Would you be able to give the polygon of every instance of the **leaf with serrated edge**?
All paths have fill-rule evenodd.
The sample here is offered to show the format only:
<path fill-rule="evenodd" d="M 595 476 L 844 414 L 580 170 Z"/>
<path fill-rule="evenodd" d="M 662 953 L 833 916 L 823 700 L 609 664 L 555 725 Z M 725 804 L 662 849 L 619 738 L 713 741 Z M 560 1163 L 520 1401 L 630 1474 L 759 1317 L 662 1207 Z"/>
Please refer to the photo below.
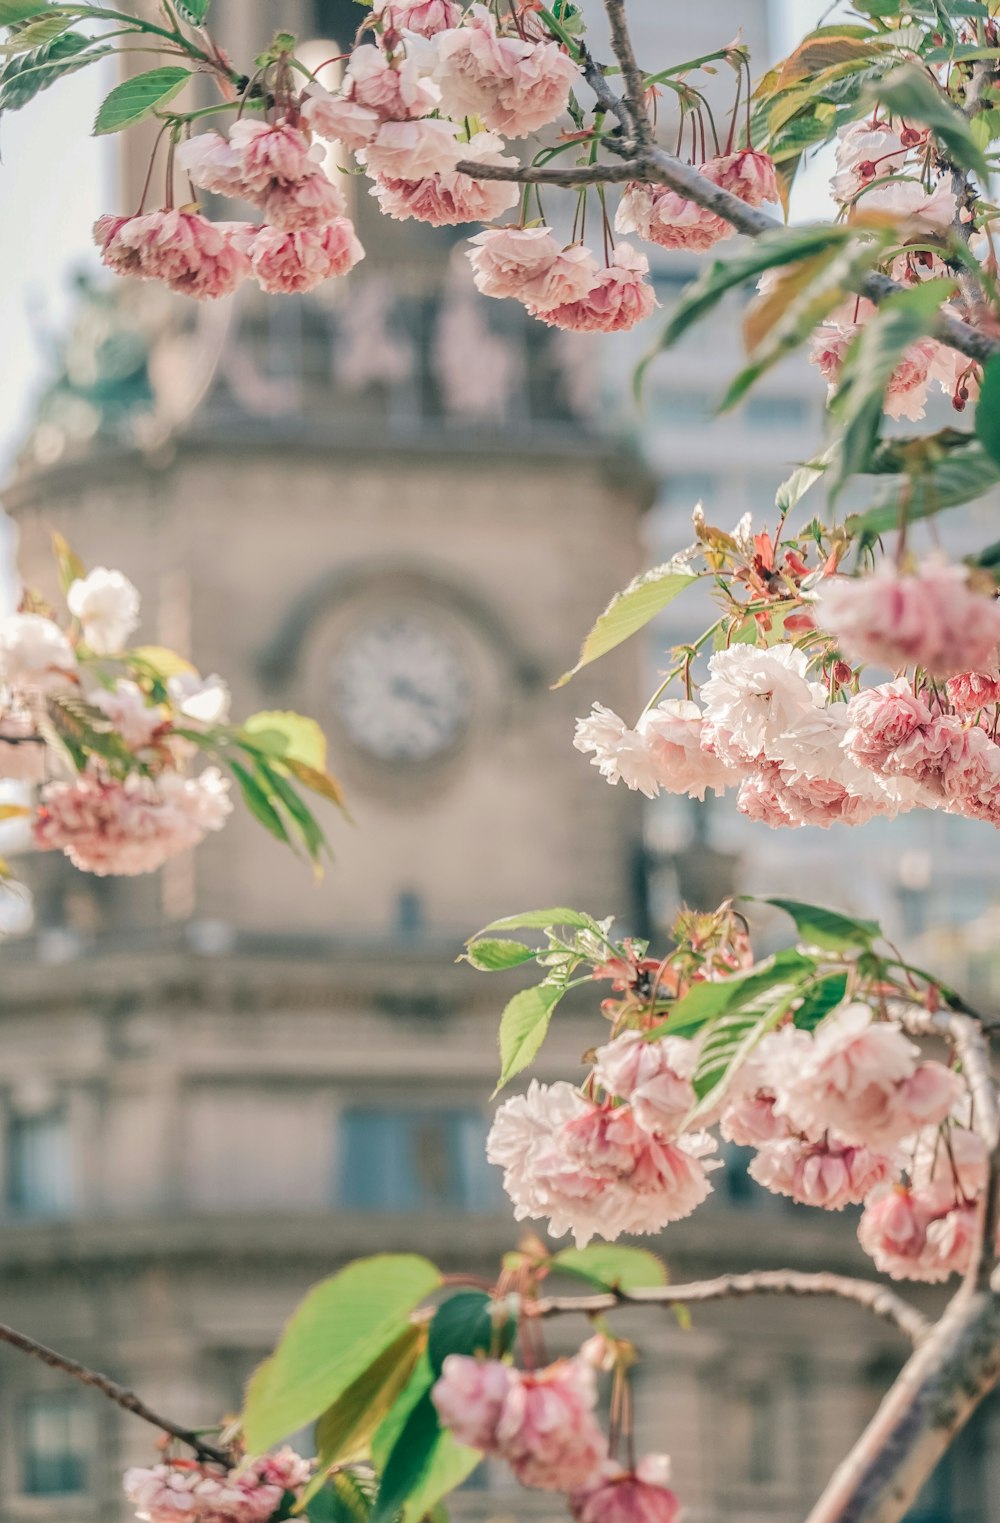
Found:
<path fill-rule="evenodd" d="M 594 918 L 585 913 L 564 907 L 555 907 L 506 916 L 489 923 L 479 935 L 487 932 L 526 929 L 546 929 L 550 927 L 561 927 L 591 929 L 595 924 Z"/>
<path fill-rule="evenodd" d="M 599 1288 L 628 1292 L 635 1289 L 660 1287 L 668 1283 L 667 1268 L 657 1255 L 646 1249 L 599 1243 L 593 1243 L 582 1249 L 565 1249 L 553 1255 L 549 1262 L 552 1269 L 564 1272 L 585 1280 Z"/>
<path fill-rule="evenodd" d="M 643 628 L 684 590 L 698 580 L 694 572 L 672 560 L 637 577 L 622 591 L 616 594 L 586 636 L 576 665 L 560 677 L 553 687 L 558 688 L 568 683 L 577 672 L 613 649 Z"/>
<path fill-rule="evenodd" d="M 467 951 L 463 958 L 479 971 L 499 971 L 518 966 L 534 959 L 537 950 L 518 941 L 482 937 L 469 942 Z"/>
<path fill-rule="evenodd" d="M 537 1055 L 545 1040 L 553 1011 L 565 992 L 563 986 L 543 984 L 520 992 L 509 1001 L 502 1015 L 499 1032 L 501 1071 L 497 1091 L 529 1065 Z"/>
<path fill-rule="evenodd" d="M 858 919 L 825 908 L 794 900 L 773 897 L 760 900 L 786 912 L 793 920 L 800 937 L 805 944 L 825 950 L 842 951 L 846 949 L 867 949 L 880 933 L 878 922 Z"/>
<path fill-rule="evenodd" d="M 164 107 L 178 95 L 193 76 L 188 69 L 178 66 L 166 66 L 128 77 L 112 89 L 99 108 L 93 128 L 94 135 L 104 135 L 117 132 L 141 122 L 155 111 Z"/>
<path fill-rule="evenodd" d="M 242 1422 L 250 1451 L 257 1454 L 319 1417 L 407 1330 L 412 1312 L 440 1285 L 440 1272 L 427 1259 L 414 1255 L 386 1254 L 358 1261 L 313 1288 L 295 1311 L 273 1355 L 250 1378 Z"/>

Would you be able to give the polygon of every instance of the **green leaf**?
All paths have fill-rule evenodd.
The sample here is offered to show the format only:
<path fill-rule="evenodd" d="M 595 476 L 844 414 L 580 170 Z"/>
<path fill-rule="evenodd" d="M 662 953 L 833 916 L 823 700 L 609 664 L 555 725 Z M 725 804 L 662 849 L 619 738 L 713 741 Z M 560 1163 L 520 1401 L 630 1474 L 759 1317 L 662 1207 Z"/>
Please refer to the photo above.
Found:
<path fill-rule="evenodd" d="M 884 395 L 890 379 L 907 347 L 932 331 L 941 305 L 954 290 L 954 282 L 948 279 L 932 279 L 887 298 L 868 319 L 847 350 L 837 390 L 830 403 L 829 413 L 842 432 L 835 442 L 832 470 L 834 494 L 852 474 L 867 470 L 882 423 Z"/>
<path fill-rule="evenodd" d="M 496 971 L 511 968 L 532 960 L 536 955 L 536 950 L 520 942 L 506 939 L 478 938 L 469 942 L 467 951 L 464 955 L 466 961 L 479 971 Z"/>
<path fill-rule="evenodd" d="M 775 499 L 775 505 L 783 515 L 787 515 L 825 473 L 830 457 L 830 451 L 826 451 L 818 457 L 797 467 L 792 473 L 778 488 Z"/>
<path fill-rule="evenodd" d="M 417 1401 L 385 1462 L 372 1516 L 372 1523 L 392 1523 L 427 1473 L 441 1430 L 439 1418 L 428 1390 Z"/>
<path fill-rule="evenodd" d="M 593 1243 L 582 1249 L 563 1249 L 550 1259 L 551 1267 L 580 1278 L 601 1289 L 628 1292 L 638 1289 L 665 1286 L 668 1282 L 667 1270 L 661 1259 L 649 1250 L 601 1243 Z"/>
<path fill-rule="evenodd" d="M 199 26 L 204 23 L 211 5 L 211 0 L 175 0 L 175 7 L 179 15 L 193 25 Z"/>
<path fill-rule="evenodd" d="M 564 985 L 543 984 L 519 992 L 507 1004 L 502 1015 L 499 1032 L 501 1067 L 497 1090 L 503 1087 L 534 1060 L 544 1042 L 554 1009 L 565 992 Z"/>
<path fill-rule="evenodd" d="M 946 452 L 928 468 L 902 475 L 882 488 L 868 512 L 847 516 L 846 530 L 866 544 L 897 528 L 904 515 L 907 522 L 913 522 L 976 499 L 993 489 L 1000 480 L 1000 466 L 974 439 L 968 446 Z"/>
<path fill-rule="evenodd" d="M 974 171 L 986 184 L 990 171 L 982 150 L 972 134 L 968 120 L 940 88 L 926 70 L 914 64 L 901 63 L 866 93 L 867 100 L 882 110 L 925 125 L 959 168 Z"/>
<path fill-rule="evenodd" d="M 832 245 L 809 258 L 791 265 L 770 291 L 756 298 L 747 311 L 743 327 L 752 362 L 733 379 L 718 409 L 724 412 L 738 403 L 758 379 L 806 341 L 876 261 L 887 238 L 883 237 L 843 246 Z"/>
<path fill-rule="evenodd" d="M 252 775 L 237 761 L 230 759 L 229 765 L 236 779 L 247 807 L 252 815 L 277 839 L 285 844 L 291 844 L 286 826 L 258 779 Z"/>
<path fill-rule="evenodd" d="M 345 1470 L 334 1474 L 322 1488 L 310 1492 L 304 1510 L 310 1523 L 368 1523 L 373 1498 L 357 1474 Z"/>
<path fill-rule="evenodd" d="M 526 929 L 547 929 L 551 927 L 563 927 L 585 929 L 592 929 L 595 925 L 594 918 L 584 913 L 563 907 L 556 907 L 507 916 L 492 922 L 483 928 L 484 932 Z"/>
<path fill-rule="evenodd" d="M 74 581 L 85 579 L 86 571 L 83 563 L 73 550 L 64 536 L 59 531 L 52 531 L 51 539 L 62 591 L 65 596 Z"/>
<path fill-rule="evenodd" d="M 125 79 L 112 90 L 100 106 L 93 127 L 94 135 L 111 134 L 137 124 L 174 99 L 193 76 L 188 69 L 178 66 L 164 66 Z"/>
<path fill-rule="evenodd" d="M 241 727 L 257 745 L 285 763 L 295 761 L 318 771 L 325 769 L 327 758 L 327 742 L 323 730 L 315 720 L 292 711 L 262 711 L 248 717 Z"/>
<path fill-rule="evenodd" d="M 134 647 L 129 653 L 130 657 L 135 659 L 150 669 L 165 682 L 170 678 L 195 673 L 196 670 L 190 662 L 175 652 L 165 647 L 152 645 Z"/>
<path fill-rule="evenodd" d="M 281 759 L 282 766 L 307 788 L 336 805 L 349 821 L 350 815 L 342 787 L 335 777 L 326 770 L 310 766 L 293 756 L 284 755 Z"/>
<path fill-rule="evenodd" d="M 426 1259 L 415 1255 L 385 1254 L 355 1262 L 311 1290 L 294 1313 L 273 1355 L 256 1370 L 248 1385 L 243 1423 L 249 1450 L 257 1454 L 319 1417 L 407 1331 L 411 1314 L 440 1284 L 440 1272 Z"/>
<path fill-rule="evenodd" d="M 728 1012 L 712 1024 L 702 1043 L 692 1084 L 699 1101 L 685 1121 L 685 1128 L 695 1122 L 706 1109 L 716 1090 L 728 1080 L 768 1032 L 774 1029 L 789 1009 L 796 996 L 797 983 L 776 986 L 760 994 L 757 999 Z"/>
<path fill-rule="evenodd" d="M 430 1326 L 427 1348 L 428 1362 L 435 1378 L 440 1375 L 444 1361 L 451 1354 L 473 1355 L 480 1354 L 496 1358 L 507 1352 L 516 1328 L 507 1310 L 484 1291 L 471 1290 L 459 1292 L 439 1304 Z"/>
<path fill-rule="evenodd" d="M 0 0 L 0 27 L 11 26 L 43 14 L 50 9 L 48 0 Z"/>
<path fill-rule="evenodd" d="M 67 32 L 30 52 L 10 59 L 0 70 L 0 112 L 19 109 L 63 77 L 88 65 L 113 51 L 109 45 L 95 45 L 93 39 L 77 32 Z"/>
<path fill-rule="evenodd" d="M 11 34 L 7 42 L 0 44 L 0 52 L 8 56 L 25 53 L 49 43 L 67 31 L 76 19 L 72 14 L 55 10 L 49 15 L 41 15 L 36 19 L 21 27 Z"/>
<path fill-rule="evenodd" d="M 645 1034 L 650 1041 L 664 1035 L 691 1035 L 731 1010 L 750 1003 L 776 985 L 789 983 L 800 984 L 816 971 L 816 960 L 794 949 L 785 949 L 745 972 L 716 981 L 708 980 L 694 984 L 672 1007 L 666 1020 Z"/>
<path fill-rule="evenodd" d="M 844 225 L 832 224 L 810 224 L 805 226 L 768 232 L 756 239 L 751 246 L 725 259 L 713 261 L 704 272 L 682 295 L 679 303 L 672 313 L 658 343 L 656 352 L 672 345 L 696 322 L 704 316 L 731 290 L 756 279 L 766 271 L 812 257 L 856 237 L 856 231 Z"/>
<path fill-rule="evenodd" d="M 808 989 L 801 1003 L 794 1012 L 793 1019 L 795 1026 L 806 1031 L 813 1031 L 829 1012 L 844 1001 L 849 976 L 846 971 L 831 974 L 819 980 Z"/>
<path fill-rule="evenodd" d="M 459 1445 L 449 1431 L 442 1430 L 432 1448 L 425 1469 L 416 1486 L 411 1492 L 403 1508 L 403 1523 L 419 1523 L 435 1510 L 439 1501 L 460 1486 L 475 1469 L 483 1457 L 480 1451 Z"/>
<path fill-rule="evenodd" d="M 975 420 L 976 435 L 994 463 L 1000 464 L 1000 355 L 994 355 L 985 367 Z"/>
<path fill-rule="evenodd" d="M 871 942 L 881 934 L 878 922 L 857 919 L 817 906 L 797 901 L 780 898 L 766 898 L 760 901 L 781 909 L 791 917 L 801 940 L 805 945 L 838 952 L 870 949 Z"/>
<path fill-rule="evenodd" d="M 324 832 L 298 793 L 278 770 L 264 762 L 258 762 L 254 774 L 276 811 L 279 803 L 290 817 L 313 863 L 318 865 L 322 851 L 328 846 Z"/>
<path fill-rule="evenodd" d="M 577 672 L 613 649 L 644 627 L 683 591 L 697 580 L 696 574 L 672 560 L 637 577 L 621 592 L 616 594 L 585 638 L 577 664 L 561 676 L 553 686 L 558 688 L 566 684 Z"/>
<path fill-rule="evenodd" d="M 411 1324 L 348 1388 L 320 1417 L 316 1425 L 317 1475 L 309 1490 L 314 1493 L 322 1485 L 325 1473 L 332 1464 L 356 1461 L 367 1456 L 373 1434 L 411 1377 L 425 1343 L 425 1329 Z"/>

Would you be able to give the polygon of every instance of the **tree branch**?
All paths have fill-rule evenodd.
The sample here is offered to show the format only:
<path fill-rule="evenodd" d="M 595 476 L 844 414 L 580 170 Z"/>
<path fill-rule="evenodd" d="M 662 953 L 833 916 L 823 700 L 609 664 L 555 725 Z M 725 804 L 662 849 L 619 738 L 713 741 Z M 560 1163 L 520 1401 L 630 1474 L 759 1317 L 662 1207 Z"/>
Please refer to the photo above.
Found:
<path fill-rule="evenodd" d="M 200 1458 L 213 1461 L 229 1468 L 233 1459 L 223 1451 L 206 1442 L 194 1431 L 183 1428 L 154 1412 L 135 1393 L 102 1374 L 49 1348 L 26 1335 L 4 1324 L 0 1324 L 0 1341 L 31 1355 L 43 1363 L 68 1375 L 102 1394 L 118 1406 L 184 1443 L 195 1451 Z"/>
<path fill-rule="evenodd" d="M 625 15 L 625 0 L 604 0 L 610 28 L 612 48 L 621 68 L 625 88 L 623 100 L 637 144 L 643 147 L 652 144 L 652 130 L 645 104 L 645 77 L 636 59 Z"/>
<path fill-rule="evenodd" d="M 870 1425 L 836 1472 L 806 1523 L 897 1523 L 906 1513 L 945 1450 L 985 1396 L 996 1386 L 1000 1373 L 1000 1299 L 990 1291 L 962 1289 L 952 1301 L 942 1319 L 916 1351 L 885 1398 Z"/>
<path fill-rule="evenodd" d="M 652 1305 L 665 1307 L 766 1294 L 834 1297 L 858 1304 L 893 1326 L 912 1342 L 918 1344 L 931 1333 L 931 1325 L 922 1313 L 890 1289 L 878 1283 L 825 1272 L 809 1273 L 790 1270 L 775 1270 L 741 1274 L 733 1274 L 685 1284 L 628 1291 L 620 1290 L 580 1297 L 548 1297 L 525 1305 L 526 1312 L 541 1317 L 570 1313 L 593 1315 L 629 1305 Z"/>
<path fill-rule="evenodd" d="M 456 169 L 472 178 L 569 187 L 577 185 L 636 181 L 648 184 L 662 184 L 726 221 L 739 232 L 752 238 L 784 229 L 785 224 L 771 214 L 751 206 L 707 179 L 693 166 L 657 147 L 637 148 L 634 156 L 621 163 L 605 163 L 554 170 L 541 166 L 488 166 L 469 161 L 460 161 Z M 1000 350 L 1000 340 L 955 317 L 940 313 L 932 330 L 934 338 L 983 365 Z M 880 272 L 870 272 L 860 278 L 854 289 L 877 305 L 906 288 Z M 605 145 L 612 148 L 616 145 L 605 140 Z"/>

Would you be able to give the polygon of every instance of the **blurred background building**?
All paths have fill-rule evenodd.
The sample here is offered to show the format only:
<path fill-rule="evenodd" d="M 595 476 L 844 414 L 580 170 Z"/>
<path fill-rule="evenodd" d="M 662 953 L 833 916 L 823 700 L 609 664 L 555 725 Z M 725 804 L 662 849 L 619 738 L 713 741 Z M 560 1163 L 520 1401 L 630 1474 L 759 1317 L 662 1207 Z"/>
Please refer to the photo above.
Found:
<path fill-rule="evenodd" d="M 415 1248 L 449 1268 L 489 1271 L 517 1236 L 496 1176 L 484 1161 L 495 1022 L 512 985 L 453 966 L 464 937 L 501 913 L 564 902 L 660 932 L 680 900 L 709 906 L 734 887 L 792 891 L 883 915 L 911 938 L 940 920 L 934 951 L 993 987 L 990 853 L 935 816 L 895 824 L 891 853 L 872 830 L 789 837 L 673 801 L 644 812 L 634 794 L 606 787 L 570 745 L 573 717 L 597 698 L 632 716 L 649 676 L 630 647 L 554 695 L 548 688 L 597 612 L 643 563 L 684 546 L 695 501 L 725 527 L 771 506 L 776 483 L 819 439 L 820 395 L 801 367 L 778 372 L 737 414 L 708 423 L 738 350 L 736 306 L 653 369 L 642 416 L 626 400 L 636 345 L 568 340 L 476 296 L 450 235 L 374 220 L 363 196 L 355 210 L 369 257 L 352 278 L 306 300 L 241 298 L 198 313 L 151 290 L 84 276 L 4 501 L 17 526 L 23 580 L 51 588 L 47 533 L 59 528 L 87 562 L 119 565 L 144 592 L 143 638 L 190 654 L 231 681 L 236 712 L 297 707 L 323 722 L 358 825 L 328 821 L 338 857 L 323 884 L 244 817 L 153 880 L 91 880 L 49 857 L 29 861 L 34 923 L 5 945 L 0 1005 L 0 1276 L 5 1320 L 138 1389 L 151 1404 L 195 1426 L 239 1407 L 242 1384 L 307 1286 L 359 1254 Z M 794 1523 L 866 1420 L 905 1351 L 889 1332 L 847 1309 L 794 1303 L 706 1309 L 691 1330 L 642 1323 L 638 1398 L 641 1447 L 671 1451 L 692 1519 Z M 152 1455 L 152 1431 L 44 1368 L 0 1347 L 0 1523 L 114 1523 L 125 1516 L 120 1472 Z M 752 1186 L 735 1151 L 709 1204 L 659 1242 L 675 1279 L 775 1264 L 863 1269 L 849 1221 L 786 1206 Z M 981 1523 L 1000 1494 L 989 1414 L 938 1476 L 917 1514 L 921 1523 Z M 769 50 L 765 2 L 720 3 L 670 16 L 670 61 L 705 52 L 742 29 L 760 64 Z M 454 1504 L 468 1518 L 559 1517 L 559 1507 L 484 1466 Z M 281 20 L 324 45 L 348 41 L 355 5 L 282 0 Z M 268 40 L 268 0 L 215 0 L 221 33 L 241 57 Z M 548 1077 L 574 1075 L 594 1021 L 583 1006 L 558 1022 L 544 1066 Z M 634 0 L 640 56 L 659 58 L 665 30 L 657 0 Z M 656 270 L 664 305 L 693 274 L 680 257 Z M 683 607 L 655 633 L 660 647 L 691 631 Z M 125 206 L 145 165 L 129 156 L 120 167 Z"/>

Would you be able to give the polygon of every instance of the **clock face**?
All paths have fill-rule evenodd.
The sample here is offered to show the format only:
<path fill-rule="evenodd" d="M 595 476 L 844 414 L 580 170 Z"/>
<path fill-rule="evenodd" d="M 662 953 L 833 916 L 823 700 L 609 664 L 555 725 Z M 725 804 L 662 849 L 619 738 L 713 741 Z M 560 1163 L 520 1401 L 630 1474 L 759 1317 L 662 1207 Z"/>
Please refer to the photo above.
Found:
<path fill-rule="evenodd" d="M 373 758 L 386 763 L 424 763 L 449 751 L 460 739 L 468 723 L 470 708 L 470 681 L 465 662 L 449 636 L 432 619 L 417 613 L 388 614 L 353 631 L 343 642 L 334 661 L 332 696 L 335 711 L 350 739 Z"/>

